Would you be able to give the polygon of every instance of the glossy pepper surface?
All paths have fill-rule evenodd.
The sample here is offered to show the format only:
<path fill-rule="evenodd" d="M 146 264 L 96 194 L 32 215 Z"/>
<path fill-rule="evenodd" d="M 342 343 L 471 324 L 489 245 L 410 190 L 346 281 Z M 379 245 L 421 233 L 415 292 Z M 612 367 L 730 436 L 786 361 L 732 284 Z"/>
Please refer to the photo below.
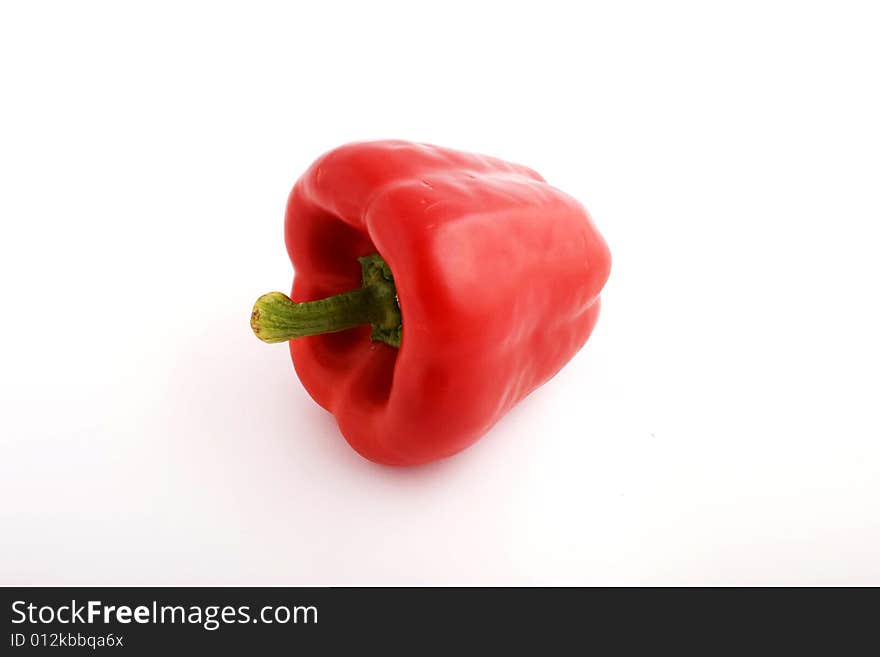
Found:
<path fill-rule="evenodd" d="M 516 403 L 559 371 L 586 342 L 598 318 L 600 292 L 611 271 L 609 250 L 580 202 L 548 184 L 532 169 L 490 157 L 400 140 L 349 144 L 322 155 L 296 183 L 288 200 L 285 225 L 286 246 L 296 274 L 290 299 L 279 292 L 262 296 L 255 305 L 251 321 L 256 336 L 268 342 L 288 341 L 296 372 L 313 399 L 335 416 L 342 433 L 353 448 L 369 460 L 392 465 L 420 464 L 452 455 L 478 440 Z"/>

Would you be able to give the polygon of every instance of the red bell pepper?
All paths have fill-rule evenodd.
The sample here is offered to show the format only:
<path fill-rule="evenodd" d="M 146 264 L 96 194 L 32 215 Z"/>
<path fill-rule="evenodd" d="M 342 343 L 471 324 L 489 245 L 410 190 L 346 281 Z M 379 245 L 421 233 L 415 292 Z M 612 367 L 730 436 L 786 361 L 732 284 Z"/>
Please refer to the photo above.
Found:
<path fill-rule="evenodd" d="M 285 238 L 295 275 L 291 298 L 277 291 L 257 300 L 250 321 L 256 336 L 267 342 L 289 341 L 293 362 L 302 383 L 316 402 L 335 415 L 342 433 L 354 449 L 370 460 L 391 465 L 420 464 L 452 455 L 476 441 L 516 403 L 555 374 L 584 344 L 598 319 L 599 294 L 611 271 L 609 250 L 582 205 L 528 168 L 489 157 L 399 140 L 349 144 L 321 156 L 295 184 L 287 204 Z"/>

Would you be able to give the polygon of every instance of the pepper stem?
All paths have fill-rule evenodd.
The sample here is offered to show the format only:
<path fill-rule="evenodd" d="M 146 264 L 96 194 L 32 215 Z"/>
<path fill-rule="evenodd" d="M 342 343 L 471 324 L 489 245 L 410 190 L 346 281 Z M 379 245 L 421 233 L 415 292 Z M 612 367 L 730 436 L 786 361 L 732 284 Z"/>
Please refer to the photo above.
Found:
<path fill-rule="evenodd" d="M 263 295 L 256 301 L 251 316 L 251 327 L 255 335 L 261 340 L 268 343 L 279 343 L 300 337 L 340 331 L 367 324 L 372 324 L 371 340 L 382 341 L 394 347 L 400 347 L 402 334 L 402 319 L 392 274 L 387 264 L 377 253 L 359 258 L 362 269 L 362 287 L 319 300 L 297 303 L 281 292 L 273 292 Z"/>

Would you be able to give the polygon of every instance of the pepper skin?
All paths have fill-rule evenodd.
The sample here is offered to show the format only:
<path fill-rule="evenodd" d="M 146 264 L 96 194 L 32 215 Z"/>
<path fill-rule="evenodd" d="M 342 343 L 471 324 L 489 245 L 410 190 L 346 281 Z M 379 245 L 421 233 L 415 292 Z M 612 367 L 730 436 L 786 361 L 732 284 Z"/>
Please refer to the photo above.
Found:
<path fill-rule="evenodd" d="M 296 274 L 290 299 L 278 292 L 263 296 L 255 307 L 251 322 L 256 334 L 266 341 L 289 341 L 295 371 L 314 400 L 336 417 L 341 432 L 356 451 L 371 461 L 392 465 L 415 465 L 447 457 L 467 447 L 488 431 L 511 407 L 558 372 L 588 340 L 599 314 L 599 294 L 610 273 L 609 249 L 582 205 L 528 168 L 489 157 L 401 140 L 347 144 L 320 157 L 292 188 L 287 207 L 284 238 Z M 339 299 L 349 317 L 337 321 L 338 308 L 332 311 L 329 325 L 316 320 L 297 333 L 283 313 L 317 306 L 303 302 L 329 297 Z M 375 309 L 377 294 L 368 289 L 368 275 L 385 285 L 382 310 Z M 354 290 L 352 298 L 332 297 Z M 369 268 L 364 257 L 377 255 Z M 322 329 L 336 332 L 308 335 Z"/>

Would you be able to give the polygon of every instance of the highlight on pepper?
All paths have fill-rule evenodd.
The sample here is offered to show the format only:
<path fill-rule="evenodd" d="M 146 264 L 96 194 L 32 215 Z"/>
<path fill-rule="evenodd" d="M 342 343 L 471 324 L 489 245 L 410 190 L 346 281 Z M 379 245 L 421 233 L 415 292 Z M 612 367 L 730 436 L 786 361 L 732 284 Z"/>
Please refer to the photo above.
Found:
<path fill-rule="evenodd" d="M 296 183 L 288 199 L 284 237 L 295 273 L 291 294 L 273 291 L 258 298 L 251 313 L 251 328 L 259 339 L 269 343 L 288 342 L 295 370 L 309 394 L 336 417 L 341 433 L 354 449 L 371 461 L 391 465 L 415 465 L 451 456 L 474 443 L 520 400 L 556 374 L 586 342 L 598 319 L 600 293 L 610 273 L 610 251 L 583 206 L 527 167 L 485 156 L 403 141 L 380 141 L 348 144 L 322 155 Z"/>

